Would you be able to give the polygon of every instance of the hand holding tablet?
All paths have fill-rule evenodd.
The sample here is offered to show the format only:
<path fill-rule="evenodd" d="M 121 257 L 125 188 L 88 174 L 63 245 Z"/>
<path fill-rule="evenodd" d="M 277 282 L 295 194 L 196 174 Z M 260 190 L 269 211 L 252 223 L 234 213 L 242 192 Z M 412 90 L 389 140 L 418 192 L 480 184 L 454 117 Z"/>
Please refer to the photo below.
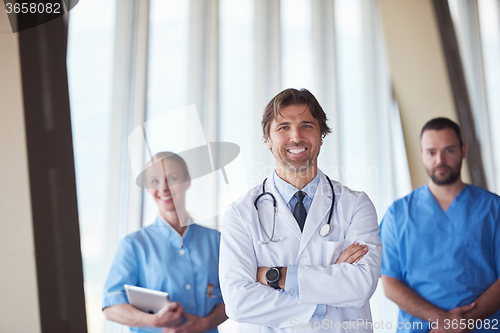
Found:
<path fill-rule="evenodd" d="M 144 312 L 152 314 L 156 313 L 162 309 L 162 308 L 171 303 L 168 293 L 160 291 L 125 284 L 124 286 L 130 304 L 136 308 Z"/>

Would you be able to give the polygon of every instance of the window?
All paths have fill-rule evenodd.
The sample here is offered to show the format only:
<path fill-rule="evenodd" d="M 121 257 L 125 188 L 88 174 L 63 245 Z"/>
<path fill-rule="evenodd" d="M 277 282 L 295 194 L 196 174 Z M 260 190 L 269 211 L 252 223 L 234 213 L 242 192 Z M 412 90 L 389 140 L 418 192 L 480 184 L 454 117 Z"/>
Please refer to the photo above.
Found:
<path fill-rule="evenodd" d="M 496 171 L 500 165 L 500 155 L 497 145 L 493 144 L 500 139 L 497 129 L 499 122 L 498 110 L 500 106 L 500 99 L 497 92 L 500 87 L 500 69 L 499 65 L 500 45 L 499 27 L 500 25 L 498 1 L 475 1 L 449 0 L 450 11 L 453 21 L 457 38 L 468 91 L 472 109 L 476 132 L 481 148 L 482 160 L 486 178 L 486 182 L 489 190 L 498 193 L 500 181 Z"/>
<path fill-rule="evenodd" d="M 236 143 L 240 148 L 238 164 L 243 171 L 228 196 L 221 184 L 222 175 L 216 175 L 212 184 L 216 190 L 188 194 L 188 211 L 207 210 L 217 207 L 218 212 L 224 212 L 227 200 L 262 182 L 274 169 L 274 159 L 263 142 L 260 123 L 263 110 L 270 98 L 284 88 L 307 88 L 318 98 L 329 118 L 333 132 L 325 141 L 320 158 L 320 167 L 329 175 L 354 189 L 366 191 L 375 204 L 381 218 L 392 200 L 411 191 L 397 106 L 392 97 L 376 1 L 352 0 L 321 1 L 289 0 L 278 1 L 226 0 L 198 2 L 149 0 L 148 38 L 130 45 L 133 50 L 147 51 L 147 57 L 138 60 L 130 56 L 131 69 L 141 60 L 147 74 L 146 87 L 138 86 L 133 74 L 122 76 L 126 82 L 120 82 L 113 76 L 115 43 L 121 37 L 115 34 L 115 20 L 110 20 L 116 10 L 114 1 L 100 3 L 104 17 L 93 25 L 88 25 L 88 17 L 95 17 L 93 1 L 81 3 L 72 11 L 70 30 L 69 67 L 76 166 L 88 316 L 90 333 L 103 332 L 103 318 L 100 306 L 103 286 L 117 243 L 109 241 L 153 222 L 158 208 L 143 189 L 139 195 L 131 195 L 130 187 L 135 186 L 131 171 L 123 172 L 110 185 L 110 179 L 118 164 L 109 162 L 114 151 L 126 151 L 128 135 L 141 124 L 155 133 L 151 138 L 160 143 L 153 153 L 168 149 L 172 136 L 182 143 L 189 139 L 192 124 L 178 120 L 165 134 L 159 120 L 170 112 L 195 104 L 203 137 L 207 141 L 223 141 Z M 131 88 L 122 91 L 145 90 L 144 102 L 135 103 L 134 108 L 143 108 L 144 119 L 133 118 L 137 109 L 129 110 L 130 102 L 125 102 L 122 117 L 111 119 L 112 95 L 118 85 Z M 379 290 L 372 300 L 374 318 L 393 319 L 394 309 L 386 304 Z M 199 219 L 202 224 L 221 229 L 222 215 Z M 130 216 L 130 206 L 142 207 L 135 225 L 126 224 L 136 216 Z M 234 332 L 234 324 L 230 321 L 221 328 L 221 332 Z M 121 136 L 113 136 L 111 129 L 117 126 L 123 128 Z M 120 217 L 109 222 L 108 215 L 120 211 Z M 113 196 L 120 196 L 111 209 L 108 204 Z M 120 164 L 128 163 L 128 155 L 123 154 Z M 148 157 L 140 154 L 141 164 Z"/>
<path fill-rule="evenodd" d="M 103 317 L 101 309 L 102 292 L 107 273 L 106 263 L 103 259 L 103 253 L 107 253 L 107 241 L 108 231 L 107 220 L 108 176 L 110 145 L 111 111 L 114 39 L 115 1 L 111 0 L 100 1 L 90 0 L 79 3 L 71 12 L 69 23 L 68 70 L 76 177 L 84 277 L 88 330 L 92 333 L 103 332 Z"/>

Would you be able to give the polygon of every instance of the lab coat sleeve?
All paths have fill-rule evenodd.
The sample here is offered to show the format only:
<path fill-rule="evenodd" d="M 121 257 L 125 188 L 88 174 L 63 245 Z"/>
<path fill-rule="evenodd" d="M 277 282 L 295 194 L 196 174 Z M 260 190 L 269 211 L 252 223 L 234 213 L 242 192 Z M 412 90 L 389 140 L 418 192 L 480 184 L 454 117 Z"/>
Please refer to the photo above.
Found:
<path fill-rule="evenodd" d="M 297 291 L 299 290 L 298 279 L 298 266 L 294 265 L 292 265 L 287 267 L 287 273 L 285 285 L 285 291 L 289 292 L 293 291 Z M 298 294 L 295 295 L 298 297 Z"/>
<path fill-rule="evenodd" d="M 378 234 L 379 230 L 375 208 L 366 193 L 360 193 L 353 208 L 352 215 L 345 237 L 344 249 L 354 242 L 368 245 L 369 252 L 356 264 L 343 263 L 326 266 L 319 266 L 299 265 L 299 285 L 300 293 L 299 300 L 301 304 L 325 304 L 336 307 L 360 307 L 366 304 L 376 289 L 381 267 L 381 242 Z"/>
<path fill-rule="evenodd" d="M 388 210 L 382 220 L 380 227 L 380 237 L 383 245 L 381 274 L 402 280 L 403 276 L 399 256 L 399 245 L 395 222 L 395 203 Z"/>
<path fill-rule="evenodd" d="M 230 206 L 224 217 L 224 228 L 221 241 L 219 274 L 222 293 L 228 317 L 237 322 L 255 324 L 278 328 L 291 327 L 291 321 L 302 322 L 309 321 L 317 305 L 303 305 L 299 304 L 298 298 L 282 290 L 277 290 L 256 282 L 257 262 L 252 240 L 246 224 L 243 219 L 233 206 Z"/>
<path fill-rule="evenodd" d="M 299 266 L 293 265 L 287 267 L 286 281 L 285 286 L 285 291 L 292 293 L 293 290 L 294 295 L 299 296 L 298 274 L 298 270 Z M 324 304 L 318 304 L 313 316 L 325 316 L 326 314 L 326 305 Z"/>

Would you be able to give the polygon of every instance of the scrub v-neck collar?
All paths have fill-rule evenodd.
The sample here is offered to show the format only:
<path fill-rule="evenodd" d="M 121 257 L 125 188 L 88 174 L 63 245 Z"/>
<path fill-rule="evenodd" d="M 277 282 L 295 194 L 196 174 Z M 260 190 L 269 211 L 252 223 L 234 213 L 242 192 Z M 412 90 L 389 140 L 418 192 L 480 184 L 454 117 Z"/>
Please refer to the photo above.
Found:
<path fill-rule="evenodd" d="M 434 203 L 439 209 L 442 213 L 449 217 L 449 215 L 453 213 L 454 212 L 450 210 L 456 210 L 455 206 L 457 206 L 462 199 L 462 198 L 468 190 L 467 191 L 465 190 L 469 187 L 466 183 L 464 187 L 462 190 L 461 190 L 448 207 L 445 211 L 441 206 L 430 190 L 428 186 L 428 184 L 425 185 L 425 186 L 427 194 L 431 197 Z"/>

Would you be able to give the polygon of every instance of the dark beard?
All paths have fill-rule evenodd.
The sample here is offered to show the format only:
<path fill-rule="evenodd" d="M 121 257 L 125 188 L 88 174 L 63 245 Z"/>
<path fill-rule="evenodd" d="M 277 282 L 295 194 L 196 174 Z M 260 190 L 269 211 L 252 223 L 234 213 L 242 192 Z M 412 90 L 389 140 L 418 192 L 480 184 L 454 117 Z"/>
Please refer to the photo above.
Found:
<path fill-rule="evenodd" d="M 460 177 L 460 173 L 461 171 L 459 167 L 458 171 L 454 171 L 453 169 L 449 168 L 450 172 L 449 176 L 443 179 L 438 179 L 435 175 L 435 173 L 431 173 L 433 174 L 430 176 L 433 182 L 437 185 L 449 185 L 455 182 Z"/>

